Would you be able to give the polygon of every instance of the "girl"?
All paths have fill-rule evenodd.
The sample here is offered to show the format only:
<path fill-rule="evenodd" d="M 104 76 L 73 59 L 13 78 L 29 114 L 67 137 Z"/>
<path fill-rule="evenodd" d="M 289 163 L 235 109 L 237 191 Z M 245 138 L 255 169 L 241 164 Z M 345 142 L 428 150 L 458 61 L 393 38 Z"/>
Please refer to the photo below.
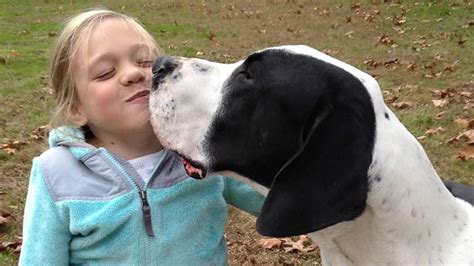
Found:
<path fill-rule="evenodd" d="M 152 37 L 133 19 L 121 14 L 101 9 L 82 13 L 70 20 L 59 37 L 51 63 L 50 74 L 59 110 L 76 127 L 63 127 L 53 130 L 49 137 L 50 148 L 33 161 L 24 217 L 23 244 L 20 259 L 20 265 L 63 265 L 68 264 L 109 265 L 140 265 L 171 264 L 175 265 L 226 264 L 227 252 L 224 232 L 228 202 L 254 215 L 258 215 L 264 198 L 246 185 L 223 177 L 216 177 L 197 181 L 187 176 L 180 160 L 173 152 L 162 149 L 154 134 L 149 122 L 148 99 L 152 61 L 160 53 Z"/>

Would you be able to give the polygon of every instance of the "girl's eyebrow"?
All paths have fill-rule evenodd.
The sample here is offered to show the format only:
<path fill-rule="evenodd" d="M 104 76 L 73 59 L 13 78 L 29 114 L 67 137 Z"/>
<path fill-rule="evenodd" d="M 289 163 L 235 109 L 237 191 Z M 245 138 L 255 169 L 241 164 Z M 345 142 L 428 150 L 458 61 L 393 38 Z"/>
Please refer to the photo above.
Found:
<path fill-rule="evenodd" d="M 138 52 L 143 51 L 145 52 L 142 54 L 152 55 L 153 53 L 153 49 L 148 45 L 144 43 L 139 43 L 132 45 L 129 50 L 128 53 L 134 53 Z M 88 68 L 90 69 L 96 64 L 101 61 L 105 60 L 105 61 L 109 60 L 112 61 L 114 56 L 115 55 L 111 52 L 106 52 L 108 53 L 101 54 L 89 60 Z"/>
<path fill-rule="evenodd" d="M 88 67 L 89 71 L 90 70 L 97 64 L 102 61 L 112 61 L 113 57 L 114 56 L 110 53 L 106 53 L 95 57 L 93 59 L 89 60 Z"/>

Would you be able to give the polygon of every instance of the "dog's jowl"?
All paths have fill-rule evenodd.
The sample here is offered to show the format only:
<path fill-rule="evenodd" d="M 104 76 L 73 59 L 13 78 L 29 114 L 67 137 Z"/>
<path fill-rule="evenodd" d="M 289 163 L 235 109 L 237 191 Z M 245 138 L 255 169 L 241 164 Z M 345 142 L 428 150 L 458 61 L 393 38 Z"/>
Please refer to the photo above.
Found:
<path fill-rule="evenodd" d="M 257 220 L 257 230 L 263 235 L 279 237 L 307 234 L 319 245 L 323 262 L 328 265 L 437 264 L 474 264 L 474 213 L 472 205 L 464 200 L 453 196 L 440 179 L 422 147 L 384 103 L 378 83 L 369 75 L 347 64 L 306 46 L 283 46 L 261 50 L 234 64 L 221 64 L 198 59 L 171 57 L 157 59 L 153 68 L 154 78 L 150 102 L 152 124 L 159 139 L 163 145 L 181 155 L 189 175 L 199 179 L 211 174 L 222 174 L 243 180 L 253 185 L 267 197 L 261 213 Z M 453 193 L 472 200 L 472 188 L 449 185 Z"/>

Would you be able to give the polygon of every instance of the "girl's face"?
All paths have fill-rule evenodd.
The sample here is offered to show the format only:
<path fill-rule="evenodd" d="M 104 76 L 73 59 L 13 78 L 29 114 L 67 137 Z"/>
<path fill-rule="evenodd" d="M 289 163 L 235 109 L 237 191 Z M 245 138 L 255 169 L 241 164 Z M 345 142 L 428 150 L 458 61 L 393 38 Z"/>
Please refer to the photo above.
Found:
<path fill-rule="evenodd" d="M 89 40 L 85 43 L 76 56 L 73 75 L 80 102 L 74 120 L 81 124 L 87 124 L 96 136 L 104 138 L 109 136 L 118 137 L 133 137 L 133 134 L 142 133 L 148 130 L 152 130 L 149 121 L 148 98 L 150 83 L 152 75 L 151 66 L 155 56 L 151 51 L 150 47 L 143 42 L 138 33 L 126 24 L 114 19 L 109 19 L 103 21 L 92 30 Z"/>

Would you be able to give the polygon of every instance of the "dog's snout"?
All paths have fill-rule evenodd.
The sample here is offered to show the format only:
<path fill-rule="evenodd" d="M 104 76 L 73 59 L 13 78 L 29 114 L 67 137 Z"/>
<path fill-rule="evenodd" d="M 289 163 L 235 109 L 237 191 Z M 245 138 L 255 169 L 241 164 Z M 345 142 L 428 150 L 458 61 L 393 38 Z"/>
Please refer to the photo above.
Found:
<path fill-rule="evenodd" d="M 152 68 L 153 78 L 152 90 L 156 90 L 159 83 L 165 76 L 173 72 L 176 68 L 178 64 L 177 63 L 173 57 L 167 56 L 161 56 L 155 60 Z"/>
<path fill-rule="evenodd" d="M 171 72 L 175 69 L 177 65 L 174 61 L 173 57 L 167 56 L 162 56 L 158 58 L 154 62 L 153 66 L 152 71 L 154 75 L 158 75 L 165 74 Z"/>

